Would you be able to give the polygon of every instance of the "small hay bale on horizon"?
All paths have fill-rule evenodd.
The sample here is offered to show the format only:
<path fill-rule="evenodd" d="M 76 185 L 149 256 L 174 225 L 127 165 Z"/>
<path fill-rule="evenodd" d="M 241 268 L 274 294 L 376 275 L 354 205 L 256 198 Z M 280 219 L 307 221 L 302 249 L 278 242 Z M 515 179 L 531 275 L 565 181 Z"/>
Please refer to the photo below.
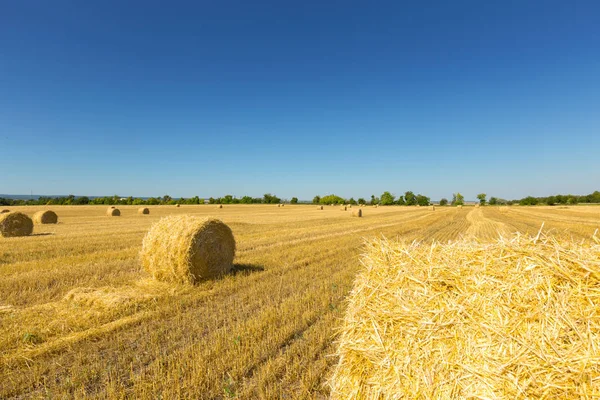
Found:
<path fill-rule="evenodd" d="M 339 209 L 342 211 L 347 211 L 347 206 L 343 206 Z"/>
<path fill-rule="evenodd" d="M 140 258 L 143 268 L 155 278 L 160 281 L 183 283 L 196 283 L 202 280 L 218 277 L 227 273 L 232 269 L 236 246 L 234 237 L 230 228 L 218 219 L 210 218 L 204 218 L 188 215 L 176 215 L 163 218 L 154 224 L 150 229 L 143 240 Z"/>
<path fill-rule="evenodd" d="M 353 210 L 352 212 L 352 216 L 355 217 L 362 217 L 362 210 L 360 209 L 356 209 L 358 210 Z"/>
<path fill-rule="evenodd" d="M 222 209 L 223 207 L 222 203 L 221 205 L 220 203 L 217 207 L 218 209 Z"/>
<path fill-rule="evenodd" d="M 115 217 L 116 216 L 120 216 L 120 214 L 121 214 L 119 209 L 112 207 L 110 208 L 108 208 L 106 214 L 107 216 L 111 216 Z"/>
<path fill-rule="evenodd" d="M 323 206 L 321 205 L 316 208 L 319 210 L 323 210 Z"/>
<path fill-rule="evenodd" d="M 361 262 L 363 266 L 347 299 L 347 310 L 341 327 L 337 353 L 339 361 L 330 380 L 332 399 L 454 399 L 473 398 L 481 399 L 596 398 L 600 393 L 599 369 L 600 314 L 597 309 L 600 292 L 600 239 L 594 236 L 594 242 L 517 234 L 483 243 L 467 238 L 446 244 L 407 243 L 378 239 L 368 240 Z"/>
<path fill-rule="evenodd" d="M 56 213 L 50 210 L 43 210 L 36 212 L 33 216 L 33 220 L 35 224 L 56 224 L 58 221 L 58 217 Z"/>
<path fill-rule="evenodd" d="M 0 234 L 4 237 L 18 237 L 31 235 L 33 231 L 33 220 L 25 214 L 20 212 L 10 212 L 8 213 L 0 214 Z"/>
<path fill-rule="evenodd" d="M 435 206 L 432 205 L 430 208 L 430 210 L 435 211 Z"/>
<path fill-rule="evenodd" d="M 175 207 L 179 208 L 180 206 L 180 204 L 176 204 Z"/>
<path fill-rule="evenodd" d="M 138 211 L 139 214 L 143 214 L 145 215 L 150 214 L 150 212 L 149 208 L 143 207 L 141 208 L 139 208 Z"/>
<path fill-rule="evenodd" d="M 11 211 L 8 209 L 4 209 L 0 211 L 0 214 L 8 213 Z"/>

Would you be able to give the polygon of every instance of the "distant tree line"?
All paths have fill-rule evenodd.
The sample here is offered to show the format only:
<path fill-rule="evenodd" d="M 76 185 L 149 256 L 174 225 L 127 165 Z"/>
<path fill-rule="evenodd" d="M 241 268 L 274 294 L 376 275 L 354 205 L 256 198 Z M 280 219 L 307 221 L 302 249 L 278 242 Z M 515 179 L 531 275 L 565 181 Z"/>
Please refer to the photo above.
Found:
<path fill-rule="evenodd" d="M 29 205 L 163 205 L 186 204 L 204 204 L 205 200 L 196 196 L 188 198 L 175 199 L 168 195 L 160 197 L 151 197 L 146 199 L 130 197 L 110 196 L 90 198 L 86 196 L 70 196 L 52 197 L 42 196 L 36 199 L 9 199 L 0 197 L 0 205 L 6 206 Z M 372 194 L 369 202 L 362 197 L 356 200 L 352 197 L 348 199 L 332 194 L 324 196 L 315 196 L 312 201 L 313 204 L 327 205 L 334 204 L 355 204 L 387 205 L 426 206 L 431 204 L 430 197 L 408 191 L 397 197 L 387 190 L 378 197 Z M 566 205 L 600 203 L 600 190 L 587 195 L 556 195 L 545 197 L 538 197 L 528 196 L 522 199 L 508 200 L 491 196 L 488 201 L 486 193 L 481 193 L 477 195 L 480 205 L 511 205 L 515 204 L 524 205 Z M 237 197 L 231 195 L 215 198 L 211 197 L 207 200 L 209 204 L 278 204 L 285 201 L 275 195 L 268 193 L 260 197 L 253 197 L 249 196 Z M 439 203 L 440 206 L 450 205 L 455 206 L 464 204 L 464 196 L 458 192 L 452 195 L 452 201 L 442 197 Z M 297 197 L 293 197 L 289 202 L 296 205 L 299 201 Z"/>
<path fill-rule="evenodd" d="M 8 206 L 27 205 L 164 205 L 187 204 L 204 204 L 205 200 L 196 196 L 189 198 L 183 198 L 175 199 L 168 195 L 160 197 L 151 197 L 146 199 L 140 198 L 115 196 L 98 197 L 90 198 L 86 196 L 80 196 L 70 195 L 59 197 L 50 197 L 42 196 L 36 199 L 9 199 L 0 197 L 0 205 Z M 231 195 L 227 195 L 217 198 L 209 197 L 208 204 L 277 204 L 283 202 L 280 198 L 274 195 L 268 193 L 261 198 L 254 198 L 249 196 L 245 196 L 238 198 Z M 291 202 L 296 204 L 299 200 L 294 197 Z"/>

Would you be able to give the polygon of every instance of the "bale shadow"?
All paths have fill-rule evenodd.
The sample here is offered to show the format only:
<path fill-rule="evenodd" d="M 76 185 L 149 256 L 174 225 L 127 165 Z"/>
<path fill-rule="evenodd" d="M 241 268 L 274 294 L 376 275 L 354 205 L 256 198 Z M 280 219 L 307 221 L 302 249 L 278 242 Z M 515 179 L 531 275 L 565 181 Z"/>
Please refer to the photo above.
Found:
<path fill-rule="evenodd" d="M 263 271 L 265 270 L 264 266 L 260 265 L 248 264 L 234 264 L 231 273 L 233 275 L 239 275 L 237 274 L 248 275 L 254 273 Z"/>
<path fill-rule="evenodd" d="M 35 233 L 28 236 L 42 236 L 55 235 L 55 233 L 47 232 L 45 233 Z"/>

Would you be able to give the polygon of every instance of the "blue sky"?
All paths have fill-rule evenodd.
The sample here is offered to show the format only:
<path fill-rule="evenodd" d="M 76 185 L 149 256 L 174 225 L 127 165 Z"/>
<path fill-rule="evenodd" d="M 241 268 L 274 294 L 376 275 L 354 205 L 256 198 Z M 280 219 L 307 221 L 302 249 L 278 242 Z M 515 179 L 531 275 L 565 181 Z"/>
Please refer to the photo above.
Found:
<path fill-rule="evenodd" d="M 409 189 L 438 199 L 459 191 L 472 200 L 479 191 L 505 198 L 562 193 L 586 194 L 600 188 L 600 1 L 472 1 L 409 2 L 300 1 L 90 2 L 38 1 L 4 3 L 0 15 L 0 193 L 18 193 L 143 196 L 211 196 L 274 193 L 282 197 L 310 199 L 316 194 L 367 197 L 388 190 L 398 195 Z"/>

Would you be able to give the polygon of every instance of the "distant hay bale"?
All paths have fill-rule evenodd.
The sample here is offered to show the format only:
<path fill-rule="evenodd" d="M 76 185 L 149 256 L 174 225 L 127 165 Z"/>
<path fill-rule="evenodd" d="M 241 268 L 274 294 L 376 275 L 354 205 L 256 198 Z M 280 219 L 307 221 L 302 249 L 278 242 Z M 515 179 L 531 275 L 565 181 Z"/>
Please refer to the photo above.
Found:
<path fill-rule="evenodd" d="M 285 204 L 284 205 L 282 202 L 281 207 L 284 207 Z"/>
<path fill-rule="evenodd" d="M 204 279 L 217 277 L 229 272 L 232 268 L 236 245 L 232 231 L 227 225 L 217 219 L 199 217 L 186 215 L 164 217 L 152 226 L 143 240 L 140 256 L 142 267 L 156 279 L 161 281 L 185 283 L 194 283 Z"/>
<path fill-rule="evenodd" d="M 323 210 L 323 206 L 321 205 L 322 206 L 318 206 L 317 209 L 322 210 Z"/>
<path fill-rule="evenodd" d="M 113 209 L 117 208 L 115 206 L 110 206 L 109 208 Z"/>
<path fill-rule="evenodd" d="M 223 207 L 222 203 L 221 205 L 220 203 L 217 207 L 218 209 L 222 209 Z"/>
<path fill-rule="evenodd" d="M 4 209 L 0 211 L 0 214 L 8 213 L 11 211 L 8 209 Z"/>
<path fill-rule="evenodd" d="M 477 203 L 475 205 L 476 208 L 480 207 L 480 205 L 481 204 Z"/>
<path fill-rule="evenodd" d="M 330 381 L 332 399 L 539 399 L 595 398 L 600 395 L 599 365 L 600 355 L 600 314 L 598 310 L 600 294 L 600 238 L 594 243 L 517 235 L 489 243 L 480 243 L 466 239 L 447 244 L 398 243 L 380 239 L 369 241 L 362 260 L 363 270 L 359 273 L 349 296 L 337 352 L 339 362 Z"/>
<path fill-rule="evenodd" d="M 178 204 L 174 205 L 178 208 L 180 207 L 180 204 Z"/>
<path fill-rule="evenodd" d="M 457 208 L 461 209 L 463 206 L 462 205 L 458 205 Z"/>
<path fill-rule="evenodd" d="M 0 214 L 0 234 L 4 237 L 14 237 L 27 236 L 32 234 L 33 230 L 33 223 L 32 219 L 25 214 L 20 212 L 11 212 L 7 213 Z"/>
<path fill-rule="evenodd" d="M 144 215 L 150 214 L 150 212 L 149 208 L 143 207 L 141 208 L 139 208 L 138 211 L 139 214 L 146 214 Z"/>
<path fill-rule="evenodd" d="M 430 208 L 432 211 L 435 211 L 435 206 L 432 205 Z"/>
<path fill-rule="evenodd" d="M 352 216 L 355 217 L 362 217 L 362 210 L 360 209 L 356 209 L 358 210 L 353 210 L 352 212 Z"/>
<path fill-rule="evenodd" d="M 44 211 L 40 211 L 36 212 L 33 216 L 33 219 L 34 223 L 39 224 L 56 224 L 58 221 L 58 217 L 56 213 L 50 210 L 46 210 Z"/>
<path fill-rule="evenodd" d="M 109 208 L 108 207 L 106 214 L 108 216 L 120 216 L 120 210 L 113 207 Z"/>
<path fill-rule="evenodd" d="M 342 206 L 340 209 L 340 210 L 345 211 L 347 211 L 347 206 Z"/>
<path fill-rule="evenodd" d="M 282 204 L 278 204 L 278 207 L 282 207 Z"/>
<path fill-rule="evenodd" d="M 350 204 L 349 203 L 348 208 L 352 208 L 352 205 Z"/>

